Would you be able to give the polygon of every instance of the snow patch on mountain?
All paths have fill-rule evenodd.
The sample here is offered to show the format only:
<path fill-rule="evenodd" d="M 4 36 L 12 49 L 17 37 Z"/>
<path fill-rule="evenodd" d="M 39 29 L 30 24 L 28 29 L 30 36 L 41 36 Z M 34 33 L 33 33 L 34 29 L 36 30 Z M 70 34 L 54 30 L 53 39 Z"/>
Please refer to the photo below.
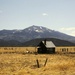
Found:
<path fill-rule="evenodd" d="M 42 26 L 40 26 L 40 29 L 42 29 Z"/>
<path fill-rule="evenodd" d="M 13 34 L 18 32 L 22 32 L 22 30 L 13 30 L 12 34 L 13 32 Z"/>
<path fill-rule="evenodd" d="M 44 32 L 41 30 L 37 30 L 37 29 L 34 31 L 39 32 Z"/>

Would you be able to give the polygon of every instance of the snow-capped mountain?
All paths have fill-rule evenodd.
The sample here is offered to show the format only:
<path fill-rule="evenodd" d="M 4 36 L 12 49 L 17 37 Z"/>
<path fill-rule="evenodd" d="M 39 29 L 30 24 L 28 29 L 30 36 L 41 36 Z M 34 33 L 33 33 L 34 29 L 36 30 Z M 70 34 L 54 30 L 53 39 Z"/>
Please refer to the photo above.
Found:
<path fill-rule="evenodd" d="M 33 25 L 33 26 L 26 28 L 25 31 L 32 32 L 33 31 L 39 33 L 44 33 L 46 31 L 50 32 L 53 31 L 49 29 L 41 26 L 37 26 Z"/>
<path fill-rule="evenodd" d="M 16 40 L 22 42 L 24 42 L 32 39 L 39 38 L 56 38 L 64 40 L 74 41 L 75 39 L 75 37 L 71 36 L 68 35 L 60 32 L 49 29 L 45 27 L 40 26 L 36 26 L 34 25 L 32 26 L 31 26 L 25 29 L 21 30 L 1 30 L 0 33 L 0 39 L 7 40 Z"/>

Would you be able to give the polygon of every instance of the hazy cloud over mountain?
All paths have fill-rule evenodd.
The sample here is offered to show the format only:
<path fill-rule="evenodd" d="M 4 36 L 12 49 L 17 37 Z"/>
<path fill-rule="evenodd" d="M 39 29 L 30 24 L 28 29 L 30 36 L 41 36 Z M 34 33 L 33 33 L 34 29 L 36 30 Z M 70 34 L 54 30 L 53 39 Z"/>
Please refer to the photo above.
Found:
<path fill-rule="evenodd" d="M 75 36 L 75 27 L 69 27 L 65 28 L 61 28 L 62 33 L 63 32 L 66 32 L 70 35 Z"/>

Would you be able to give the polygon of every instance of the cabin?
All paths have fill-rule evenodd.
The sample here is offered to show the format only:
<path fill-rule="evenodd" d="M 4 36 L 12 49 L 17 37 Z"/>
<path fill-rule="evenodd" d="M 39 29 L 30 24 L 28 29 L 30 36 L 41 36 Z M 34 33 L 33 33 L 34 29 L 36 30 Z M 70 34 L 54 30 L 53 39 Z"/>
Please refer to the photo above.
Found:
<path fill-rule="evenodd" d="M 45 41 L 41 41 L 39 45 L 38 44 L 39 47 L 37 51 L 39 53 L 55 53 L 55 46 L 53 42 L 52 41 L 48 41 L 44 40 Z"/>

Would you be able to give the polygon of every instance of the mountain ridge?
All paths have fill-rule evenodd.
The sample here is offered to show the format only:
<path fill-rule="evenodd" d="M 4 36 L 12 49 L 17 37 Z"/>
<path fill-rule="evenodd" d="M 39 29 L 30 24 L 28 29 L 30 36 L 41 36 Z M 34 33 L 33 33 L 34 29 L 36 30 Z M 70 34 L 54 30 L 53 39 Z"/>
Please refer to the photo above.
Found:
<path fill-rule="evenodd" d="M 53 38 L 36 38 L 38 39 L 33 39 L 26 42 L 22 43 L 22 46 L 30 47 L 34 47 L 39 45 L 40 42 L 45 40 L 46 41 L 52 41 L 55 45 L 56 46 L 75 46 L 75 43 L 74 43 L 64 40 Z"/>
<path fill-rule="evenodd" d="M 0 30 L 0 39 L 7 40 L 7 41 L 11 40 L 15 40 L 20 42 L 24 42 L 30 40 L 38 38 L 56 38 L 64 40 L 66 40 L 74 42 L 75 41 L 75 37 L 68 35 L 64 33 L 62 33 L 58 31 L 52 30 L 48 28 L 42 26 L 38 26 L 35 25 L 31 26 L 27 28 L 19 30 L 18 29 L 14 30 Z"/>

